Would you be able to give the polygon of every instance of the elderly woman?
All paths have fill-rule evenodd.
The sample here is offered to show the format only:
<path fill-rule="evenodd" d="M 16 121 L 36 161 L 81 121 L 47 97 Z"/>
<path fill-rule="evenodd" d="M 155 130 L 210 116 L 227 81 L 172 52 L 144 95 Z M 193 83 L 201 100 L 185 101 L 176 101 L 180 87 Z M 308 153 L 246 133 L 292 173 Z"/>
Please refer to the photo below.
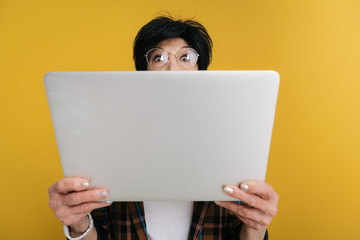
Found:
<path fill-rule="evenodd" d="M 224 187 L 224 193 L 237 199 L 242 202 L 187 202 L 107 202 L 98 200 L 106 200 L 107 194 L 107 189 L 89 189 L 90 184 L 86 179 L 78 178 L 64 178 L 49 187 L 49 204 L 57 218 L 61 220 L 64 225 L 65 236 L 69 239 L 143 239 L 161 240 L 174 239 L 182 240 L 187 239 L 250 239 L 255 240 L 268 238 L 266 229 L 277 212 L 278 196 L 271 186 L 263 182 L 244 182 L 237 186 L 228 185 Z M 212 41 L 205 28 L 197 22 L 189 20 L 185 21 L 177 20 L 167 17 L 158 17 L 146 24 L 138 33 L 134 42 L 134 56 L 136 70 L 206 70 L 211 61 L 212 53 Z"/>

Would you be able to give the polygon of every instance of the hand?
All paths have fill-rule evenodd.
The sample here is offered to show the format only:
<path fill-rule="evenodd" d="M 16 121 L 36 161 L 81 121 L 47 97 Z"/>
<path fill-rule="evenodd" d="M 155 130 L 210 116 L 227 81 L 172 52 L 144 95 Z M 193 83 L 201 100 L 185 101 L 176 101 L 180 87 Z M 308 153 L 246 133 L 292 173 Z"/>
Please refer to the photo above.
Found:
<path fill-rule="evenodd" d="M 88 180 L 80 178 L 64 178 L 49 187 L 48 191 L 49 195 L 49 205 L 55 215 L 64 225 L 69 226 L 76 232 L 85 232 L 89 223 L 86 216 L 93 210 L 111 205 L 111 202 L 97 202 L 100 200 L 105 200 L 108 194 L 107 190 L 103 189 L 89 189 L 90 184 Z"/>
<path fill-rule="evenodd" d="M 224 186 L 224 193 L 239 200 L 243 202 L 241 204 L 233 202 L 217 202 L 220 206 L 228 209 L 234 213 L 246 226 L 257 231 L 261 231 L 265 233 L 266 228 L 270 223 L 272 219 L 277 213 L 277 208 L 279 197 L 278 195 L 269 184 L 262 182 L 249 182 L 243 183 L 238 186 L 228 185 Z"/>

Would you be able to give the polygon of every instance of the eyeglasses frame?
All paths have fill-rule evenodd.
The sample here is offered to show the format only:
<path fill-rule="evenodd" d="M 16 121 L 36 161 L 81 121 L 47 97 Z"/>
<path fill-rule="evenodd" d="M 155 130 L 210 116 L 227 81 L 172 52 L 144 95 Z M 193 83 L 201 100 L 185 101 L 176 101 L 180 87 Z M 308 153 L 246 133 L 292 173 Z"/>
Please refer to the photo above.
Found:
<path fill-rule="evenodd" d="M 148 55 L 151 51 L 159 49 L 157 50 L 163 50 L 163 52 L 166 52 L 168 56 L 168 58 L 166 62 L 163 63 L 165 64 L 159 67 L 154 67 L 156 68 L 160 68 L 167 64 L 169 62 L 169 58 L 171 54 L 176 56 L 176 60 L 179 64 L 178 60 L 179 62 L 178 58 L 177 53 L 180 49 L 178 51 L 174 52 L 167 52 L 165 49 L 161 48 L 153 48 L 149 50 L 148 50 L 146 54 L 144 56 L 146 60 L 146 61 L 150 66 L 150 62 L 148 60 Z M 184 48 L 180 48 L 183 49 L 189 49 L 194 51 L 197 57 L 199 58 L 200 55 L 199 55 L 195 49 L 188 47 Z M 197 61 L 196 62 L 193 66 L 192 64 L 193 67 L 198 61 L 198 58 Z"/>

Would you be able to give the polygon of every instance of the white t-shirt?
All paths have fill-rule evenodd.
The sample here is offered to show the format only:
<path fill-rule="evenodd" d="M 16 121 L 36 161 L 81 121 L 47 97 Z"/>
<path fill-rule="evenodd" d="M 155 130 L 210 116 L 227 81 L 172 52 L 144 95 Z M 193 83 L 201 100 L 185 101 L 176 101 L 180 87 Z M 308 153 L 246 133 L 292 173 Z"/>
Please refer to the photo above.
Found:
<path fill-rule="evenodd" d="M 150 240 L 183 240 L 188 238 L 189 231 L 192 218 L 193 206 L 193 202 L 187 201 L 149 201 L 144 203 L 144 211 L 146 224 L 146 228 L 148 236 Z"/>

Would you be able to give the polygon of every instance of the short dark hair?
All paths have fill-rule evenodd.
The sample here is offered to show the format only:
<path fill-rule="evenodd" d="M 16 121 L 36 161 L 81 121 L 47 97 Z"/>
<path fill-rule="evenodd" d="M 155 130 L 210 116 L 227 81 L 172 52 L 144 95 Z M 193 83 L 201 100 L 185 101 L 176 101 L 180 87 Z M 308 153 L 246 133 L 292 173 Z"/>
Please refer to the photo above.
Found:
<path fill-rule="evenodd" d="M 176 20 L 171 17 L 161 16 L 152 20 L 141 28 L 134 40 L 133 51 L 133 57 L 135 64 L 136 70 L 147 70 L 147 63 L 144 56 L 150 49 L 155 47 L 159 43 L 164 40 L 172 38 L 181 38 L 186 41 L 189 45 L 191 47 L 197 51 L 199 55 L 198 64 L 199 70 L 206 70 L 210 63 L 212 58 L 212 49 L 213 43 L 207 31 L 203 25 L 198 22 L 191 20 Z"/>

